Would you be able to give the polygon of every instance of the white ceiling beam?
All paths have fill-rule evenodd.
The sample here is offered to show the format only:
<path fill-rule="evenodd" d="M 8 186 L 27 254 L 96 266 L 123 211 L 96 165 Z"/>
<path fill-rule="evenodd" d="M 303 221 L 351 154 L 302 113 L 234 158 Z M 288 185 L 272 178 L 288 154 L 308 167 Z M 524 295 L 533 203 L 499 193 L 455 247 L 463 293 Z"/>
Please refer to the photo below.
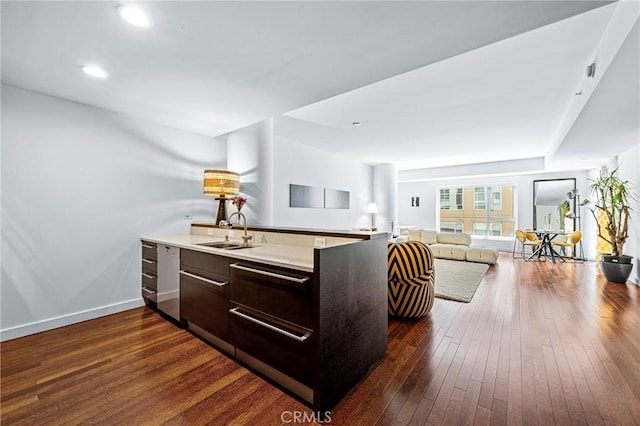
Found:
<path fill-rule="evenodd" d="M 479 163 L 451 166 L 427 168 L 408 170 L 400 170 L 398 173 L 398 183 L 426 181 L 466 177 L 478 177 L 493 176 L 510 175 L 542 172 L 545 168 L 545 162 L 543 157 L 530 158 Z"/>
<path fill-rule="evenodd" d="M 610 20 L 592 56 L 592 60 L 585 64 L 585 71 L 571 99 L 568 104 L 567 109 L 554 134 L 550 151 L 544 156 L 549 164 L 556 153 L 600 82 L 621 47 L 640 16 L 640 3 L 636 0 L 619 0 Z M 595 63 L 595 76 L 591 78 L 587 76 L 587 68 L 591 63 Z"/>

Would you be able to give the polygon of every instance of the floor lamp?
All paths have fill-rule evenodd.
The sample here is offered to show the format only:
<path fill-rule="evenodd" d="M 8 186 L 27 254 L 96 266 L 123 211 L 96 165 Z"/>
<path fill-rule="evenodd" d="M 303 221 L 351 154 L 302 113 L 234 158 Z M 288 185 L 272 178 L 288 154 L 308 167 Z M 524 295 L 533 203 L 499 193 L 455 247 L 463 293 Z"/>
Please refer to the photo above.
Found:
<path fill-rule="evenodd" d="M 566 215 L 567 218 L 576 220 L 577 226 L 577 230 L 582 231 L 581 226 L 581 208 L 591 203 L 586 197 L 581 203 L 580 200 L 580 195 L 577 189 L 575 189 L 567 193 L 567 196 L 575 202 L 576 210 L 575 212 L 572 212 Z M 582 239 L 582 237 L 578 243 L 580 255 L 579 260 L 585 260 Z"/>

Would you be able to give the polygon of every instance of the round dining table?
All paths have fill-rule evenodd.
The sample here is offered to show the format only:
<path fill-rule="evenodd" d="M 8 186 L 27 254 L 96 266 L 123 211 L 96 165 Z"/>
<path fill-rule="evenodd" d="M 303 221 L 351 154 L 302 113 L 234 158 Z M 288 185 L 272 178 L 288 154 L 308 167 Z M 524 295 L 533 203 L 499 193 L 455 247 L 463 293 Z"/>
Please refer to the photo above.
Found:
<path fill-rule="evenodd" d="M 540 259 L 543 255 L 546 257 L 550 257 L 553 263 L 556 263 L 556 259 L 564 260 L 560 254 L 556 252 L 552 244 L 552 242 L 557 236 L 562 235 L 568 235 L 564 230 L 542 229 L 537 229 L 529 232 L 535 233 L 541 242 L 540 246 L 526 259 L 529 260 L 536 256 Z"/>

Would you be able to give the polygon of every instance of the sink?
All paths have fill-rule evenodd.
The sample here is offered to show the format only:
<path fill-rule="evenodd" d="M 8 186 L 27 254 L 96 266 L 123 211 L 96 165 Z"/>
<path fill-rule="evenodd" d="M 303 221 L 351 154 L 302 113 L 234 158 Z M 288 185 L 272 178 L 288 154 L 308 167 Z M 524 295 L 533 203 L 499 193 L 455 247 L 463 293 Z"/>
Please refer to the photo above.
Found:
<path fill-rule="evenodd" d="M 233 242 L 223 241 L 222 242 L 218 242 L 202 243 L 196 245 L 198 245 L 210 247 L 215 248 L 227 249 L 242 248 L 243 246 L 242 244 Z"/>
<path fill-rule="evenodd" d="M 216 242 L 204 243 L 196 244 L 198 245 L 229 250 L 235 250 L 240 249 L 258 247 L 255 245 L 246 245 L 241 243 L 226 241 Z"/>
<path fill-rule="evenodd" d="M 250 245 L 238 244 L 238 245 L 231 247 L 225 248 L 228 250 L 233 250 L 249 248 L 253 248 L 260 247 L 257 245 Z"/>

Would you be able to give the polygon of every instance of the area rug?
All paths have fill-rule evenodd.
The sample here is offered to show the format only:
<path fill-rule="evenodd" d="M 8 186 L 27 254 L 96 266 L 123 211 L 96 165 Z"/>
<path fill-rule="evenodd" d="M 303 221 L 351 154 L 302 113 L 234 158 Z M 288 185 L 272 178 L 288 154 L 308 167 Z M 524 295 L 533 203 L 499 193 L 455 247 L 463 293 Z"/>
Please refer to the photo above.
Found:
<path fill-rule="evenodd" d="M 440 298 L 463 302 L 467 303 L 471 301 L 482 279 L 488 268 L 488 265 L 479 263 L 441 259 L 434 259 L 435 263 L 435 272 L 436 276 L 435 283 L 435 296 Z"/>

